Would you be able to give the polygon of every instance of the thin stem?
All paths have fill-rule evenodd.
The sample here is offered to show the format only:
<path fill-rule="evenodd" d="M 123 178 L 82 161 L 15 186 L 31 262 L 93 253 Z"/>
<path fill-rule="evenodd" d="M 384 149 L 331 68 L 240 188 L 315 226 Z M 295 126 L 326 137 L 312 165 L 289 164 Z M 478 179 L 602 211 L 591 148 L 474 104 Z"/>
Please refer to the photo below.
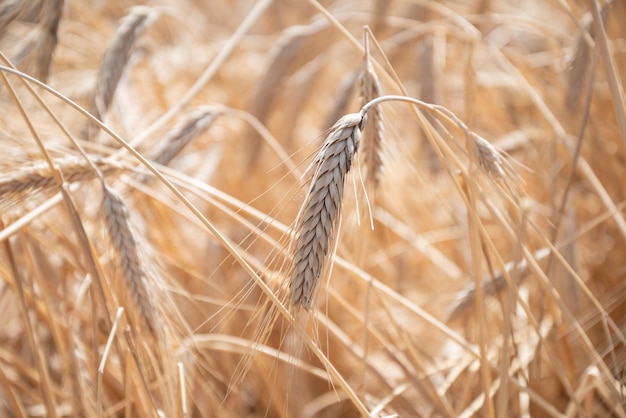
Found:
<path fill-rule="evenodd" d="M 469 129 L 465 123 L 450 110 L 440 105 L 436 105 L 428 103 L 412 97 L 399 95 L 385 95 L 374 98 L 363 106 L 360 113 L 363 118 L 371 108 L 381 103 L 393 101 L 410 103 L 439 117 L 447 121 L 450 125 L 455 126 L 465 133 L 469 133 Z"/>
<path fill-rule="evenodd" d="M 433 105 L 414 98 L 408 96 L 396 95 L 387 95 L 374 98 L 363 106 L 360 112 L 363 117 L 370 109 L 379 104 L 383 102 L 393 101 L 404 102 L 410 103 L 416 105 L 421 108 L 432 111 L 434 110 Z"/>

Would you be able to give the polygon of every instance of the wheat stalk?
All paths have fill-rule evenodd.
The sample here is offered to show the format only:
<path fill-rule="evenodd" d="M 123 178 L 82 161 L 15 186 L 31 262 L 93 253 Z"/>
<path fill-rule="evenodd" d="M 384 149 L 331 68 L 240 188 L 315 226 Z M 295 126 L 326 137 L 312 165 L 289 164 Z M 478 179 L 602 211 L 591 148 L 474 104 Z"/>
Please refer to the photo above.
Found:
<path fill-rule="evenodd" d="M 364 113 L 346 115 L 333 126 L 322 148 L 313 162 L 315 169 L 308 193 L 300 213 L 296 229 L 296 240 L 292 273 L 289 284 L 291 305 L 297 309 L 301 307 L 308 311 L 311 307 L 323 271 L 328 257 L 342 206 L 345 178 L 351 167 L 354 156 L 359 147 L 361 131 L 366 119 Z"/>
<path fill-rule="evenodd" d="M 500 151 L 489 142 L 472 131 L 455 115 L 446 108 L 442 106 L 429 104 L 417 99 L 408 96 L 388 95 L 376 97 L 363 105 L 360 114 L 366 114 L 370 112 L 374 112 L 380 103 L 391 101 L 407 102 L 415 105 L 455 125 L 464 132 L 468 139 L 467 145 L 470 158 L 474 159 L 484 171 L 490 175 L 495 180 L 503 180 L 508 175 L 515 178 L 515 172 L 511 166 Z"/>
<path fill-rule="evenodd" d="M 93 115 L 100 119 L 107 111 L 113 99 L 115 92 L 129 60 L 130 52 L 136 40 L 157 17 L 157 13 L 154 9 L 144 6 L 135 6 L 129 14 L 121 19 L 119 26 L 112 39 L 106 51 L 101 65 L 98 71 L 95 94 L 91 106 L 90 110 Z"/>
<path fill-rule="evenodd" d="M 140 318 L 147 327 L 149 331 L 153 332 L 157 330 L 155 325 L 156 311 L 153 305 L 144 268 L 141 261 L 140 250 L 136 236 L 132 226 L 128 209 L 121 196 L 103 183 L 103 198 L 104 219 L 107 230 L 118 261 L 122 278 L 129 291 Z M 131 311 L 127 305 L 127 313 Z"/>

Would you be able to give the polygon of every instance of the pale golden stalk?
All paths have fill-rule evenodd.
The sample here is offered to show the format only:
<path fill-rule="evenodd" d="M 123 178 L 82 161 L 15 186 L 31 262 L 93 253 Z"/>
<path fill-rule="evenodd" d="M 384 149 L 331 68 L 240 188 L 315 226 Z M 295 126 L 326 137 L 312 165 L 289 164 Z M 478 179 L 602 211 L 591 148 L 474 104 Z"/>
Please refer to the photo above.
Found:
<path fill-rule="evenodd" d="M 296 230 L 296 240 L 293 258 L 294 262 L 289 284 L 291 305 L 297 309 L 302 307 L 306 310 L 310 310 L 328 259 L 341 209 L 346 175 L 351 168 L 355 154 L 359 149 L 361 131 L 365 122 L 365 113 L 346 115 L 333 126 L 322 148 L 313 162 L 315 169 L 309 190 L 298 220 Z"/>

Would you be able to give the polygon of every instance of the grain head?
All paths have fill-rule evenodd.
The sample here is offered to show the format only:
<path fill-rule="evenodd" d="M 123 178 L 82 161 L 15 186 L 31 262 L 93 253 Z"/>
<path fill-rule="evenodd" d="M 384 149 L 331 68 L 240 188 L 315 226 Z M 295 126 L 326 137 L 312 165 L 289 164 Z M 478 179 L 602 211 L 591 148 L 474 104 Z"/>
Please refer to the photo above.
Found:
<path fill-rule="evenodd" d="M 181 153 L 183 149 L 199 135 L 211 126 L 217 115 L 215 111 L 208 108 L 201 108 L 189 112 L 179 123 L 174 126 L 156 146 L 153 152 L 154 156 L 152 158 L 154 162 L 164 165 L 168 165 L 175 157 Z"/>
<path fill-rule="evenodd" d="M 367 179 L 374 189 L 378 188 L 383 162 L 382 156 L 384 137 L 384 127 L 382 110 L 380 106 L 374 106 L 368 113 L 370 128 L 364 131 L 362 140 L 364 145 L 362 150 L 367 170 Z M 360 86 L 361 104 L 362 106 L 381 95 L 380 82 L 372 64 L 368 49 L 366 48 L 360 80 Z"/>
<path fill-rule="evenodd" d="M 0 207 L 5 207 L 22 201 L 32 194 L 44 194 L 48 193 L 56 187 L 57 183 L 47 162 L 43 161 L 29 164 L 17 169 L 4 173 L 0 178 L 0 197 L 2 200 Z M 54 160 L 53 162 L 58 170 L 62 173 L 64 180 L 69 183 L 91 180 L 97 177 L 97 174 L 89 163 L 82 158 L 68 157 Z M 94 162 L 104 175 L 108 175 L 120 169 L 109 163 L 101 159 L 95 159 Z"/>
<path fill-rule="evenodd" d="M 121 19 L 118 27 L 113 37 L 108 46 L 101 64 L 98 71 L 94 96 L 90 110 L 92 114 L 98 118 L 102 118 L 107 112 L 115 94 L 119 82 L 122 77 L 127 66 L 132 48 L 135 42 L 141 35 L 156 19 L 158 14 L 154 9 L 143 6 L 139 6 L 132 9 L 131 13 Z"/>
<path fill-rule="evenodd" d="M 115 255 L 114 261 L 119 269 L 125 287 L 130 295 L 130 300 L 133 304 L 126 304 L 127 313 L 136 311 L 143 325 L 151 332 L 157 332 L 157 315 L 149 286 L 148 279 L 142 260 L 140 249 L 127 207 L 119 193 L 104 184 L 103 189 L 104 198 L 103 203 L 104 220 Z"/>
<path fill-rule="evenodd" d="M 346 176 L 351 168 L 355 154 L 359 148 L 361 132 L 366 118 L 363 114 L 349 114 L 340 119 L 331 129 L 323 146 L 313 162 L 313 178 L 296 225 L 296 242 L 294 248 L 293 268 L 289 285 L 291 304 L 297 309 L 302 306 L 305 310 L 310 310 L 330 253 L 337 224 L 340 218 Z"/>

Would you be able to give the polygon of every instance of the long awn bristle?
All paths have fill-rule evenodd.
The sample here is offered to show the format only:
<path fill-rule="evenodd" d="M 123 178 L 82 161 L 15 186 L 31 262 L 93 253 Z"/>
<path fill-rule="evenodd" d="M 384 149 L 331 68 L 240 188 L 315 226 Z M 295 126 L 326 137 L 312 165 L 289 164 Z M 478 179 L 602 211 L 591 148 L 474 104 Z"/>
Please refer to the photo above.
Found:
<path fill-rule="evenodd" d="M 366 118 L 363 114 L 349 114 L 340 119 L 331 130 L 322 148 L 313 162 L 315 169 L 311 183 L 296 229 L 296 240 L 293 267 L 289 285 L 291 305 L 298 309 L 302 307 L 308 311 L 311 307 L 329 256 L 334 235 L 341 210 L 346 176 L 350 170 L 355 154 L 359 148 L 361 132 Z"/>

